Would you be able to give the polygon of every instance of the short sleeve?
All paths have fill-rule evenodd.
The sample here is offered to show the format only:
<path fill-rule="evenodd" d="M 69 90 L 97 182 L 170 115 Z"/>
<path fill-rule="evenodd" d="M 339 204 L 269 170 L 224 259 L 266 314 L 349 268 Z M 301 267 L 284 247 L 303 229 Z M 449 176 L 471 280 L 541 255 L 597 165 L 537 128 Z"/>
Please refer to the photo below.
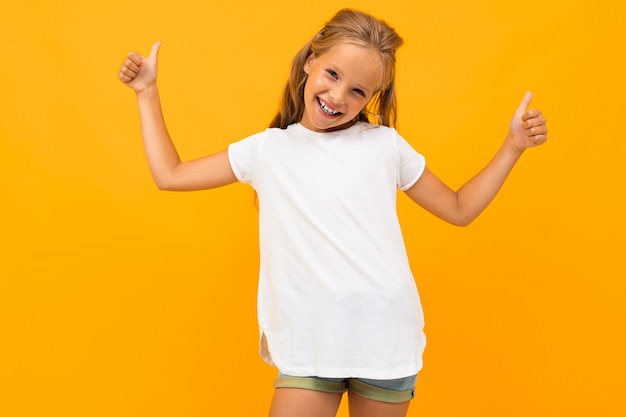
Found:
<path fill-rule="evenodd" d="M 230 144 L 228 148 L 228 156 L 231 167 L 237 179 L 241 182 L 253 185 L 255 174 L 255 169 L 260 151 L 266 135 L 265 132 L 260 132 L 237 142 Z"/>
<path fill-rule="evenodd" d="M 403 137 L 396 133 L 395 141 L 398 161 L 397 170 L 397 186 L 400 190 L 405 191 L 413 186 L 421 176 L 424 171 L 426 165 L 424 156 L 417 152 Z"/>

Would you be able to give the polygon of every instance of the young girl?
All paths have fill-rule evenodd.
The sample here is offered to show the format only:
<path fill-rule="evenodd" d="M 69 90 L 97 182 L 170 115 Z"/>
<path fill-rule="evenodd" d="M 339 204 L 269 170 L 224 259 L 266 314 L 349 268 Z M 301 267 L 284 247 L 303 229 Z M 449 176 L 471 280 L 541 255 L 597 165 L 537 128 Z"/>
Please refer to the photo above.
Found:
<path fill-rule="evenodd" d="M 351 416 L 406 416 L 425 345 L 422 308 L 409 265 L 396 213 L 397 188 L 405 192 L 416 203 L 442 219 L 456 225 L 468 225 L 490 203 L 524 150 L 547 141 L 546 121 L 539 110 L 525 110 L 532 97 L 528 92 L 513 117 L 507 138 L 491 162 L 456 192 L 449 188 L 426 167 L 424 159 L 393 129 L 396 115 L 395 82 L 395 53 L 403 40 L 385 23 L 356 10 L 341 10 L 313 37 L 295 57 L 279 111 L 269 129 L 235 143 L 220 153 L 182 163 L 165 127 L 156 81 L 158 41 L 147 58 L 132 51 L 119 70 L 119 79 L 135 91 L 138 101 L 144 144 L 151 172 L 158 187 L 165 190 L 204 190 L 240 181 L 252 185 L 258 195 L 261 257 L 258 307 L 262 357 L 279 370 L 270 416 L 335 416 L 343 393 L 347 390 Z"/>

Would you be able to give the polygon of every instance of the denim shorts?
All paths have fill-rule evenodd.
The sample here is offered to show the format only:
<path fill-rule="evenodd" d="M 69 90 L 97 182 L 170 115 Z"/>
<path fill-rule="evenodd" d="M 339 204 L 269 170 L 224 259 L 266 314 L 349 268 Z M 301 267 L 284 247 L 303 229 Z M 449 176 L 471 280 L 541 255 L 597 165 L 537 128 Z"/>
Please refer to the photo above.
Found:
<path fill-rule="evenodd" d="M 382 380 L 358 378 L 326 378 L 311 376 L 313 377 L 299 377 L 291 376 L 279 373 L 278 378 L 274 384 L 274 388 L 289 388 L 306 389 L 323 392 L 334 393 L 343 393 L 348 390 L 366 398 L 378 401 L 393 403 L 399 403 L 408 401 L 413 399 L 417 375 L 396 379 L 386 380 Z"/>

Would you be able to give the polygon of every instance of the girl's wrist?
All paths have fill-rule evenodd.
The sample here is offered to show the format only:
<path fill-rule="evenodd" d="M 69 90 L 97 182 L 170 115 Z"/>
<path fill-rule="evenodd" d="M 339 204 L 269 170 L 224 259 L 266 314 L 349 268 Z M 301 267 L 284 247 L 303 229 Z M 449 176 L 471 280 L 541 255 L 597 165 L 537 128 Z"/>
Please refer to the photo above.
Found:
<path fill-rule="evenodd" d="M 514 156 L 518 157 L 522 155 L 525 150 L 525 148 L 520 149 L 516 144 L 515 138 L 511 132 L 509 132 L 506 139 L 505 143 L 508 145 L 507 148 Z"/>
<path fill-rule="evenodd" d="M 136 90 L 135 92 L 138 99 L 141 99 L 153 97 L 153 96 L 158 95 L 158 88 L 156 84 L 157 83 L 154 83 L 140 90 Z"/>

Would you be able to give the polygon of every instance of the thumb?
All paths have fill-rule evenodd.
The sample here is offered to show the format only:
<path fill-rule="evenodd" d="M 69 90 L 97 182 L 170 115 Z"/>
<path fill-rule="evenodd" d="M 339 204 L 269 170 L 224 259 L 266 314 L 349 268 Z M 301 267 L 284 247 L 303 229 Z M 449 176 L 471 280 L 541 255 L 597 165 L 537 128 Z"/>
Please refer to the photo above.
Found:
<path fill-rule="evenodd" d="M 151 49 L 148 59 L 156 61 L 158 57 L 158 53 L 161 45 L 161 41 L 158 41 L 154 43 Z"/>
<path fill-rule="evenodd" d="M 532 92 L 528 91 L 525 95 L 523 99 L 518 108 L 516 113 L 520 114 L 524 114 L 526 110 L 526 109 L 532 100 L 533 96 Z"/>

